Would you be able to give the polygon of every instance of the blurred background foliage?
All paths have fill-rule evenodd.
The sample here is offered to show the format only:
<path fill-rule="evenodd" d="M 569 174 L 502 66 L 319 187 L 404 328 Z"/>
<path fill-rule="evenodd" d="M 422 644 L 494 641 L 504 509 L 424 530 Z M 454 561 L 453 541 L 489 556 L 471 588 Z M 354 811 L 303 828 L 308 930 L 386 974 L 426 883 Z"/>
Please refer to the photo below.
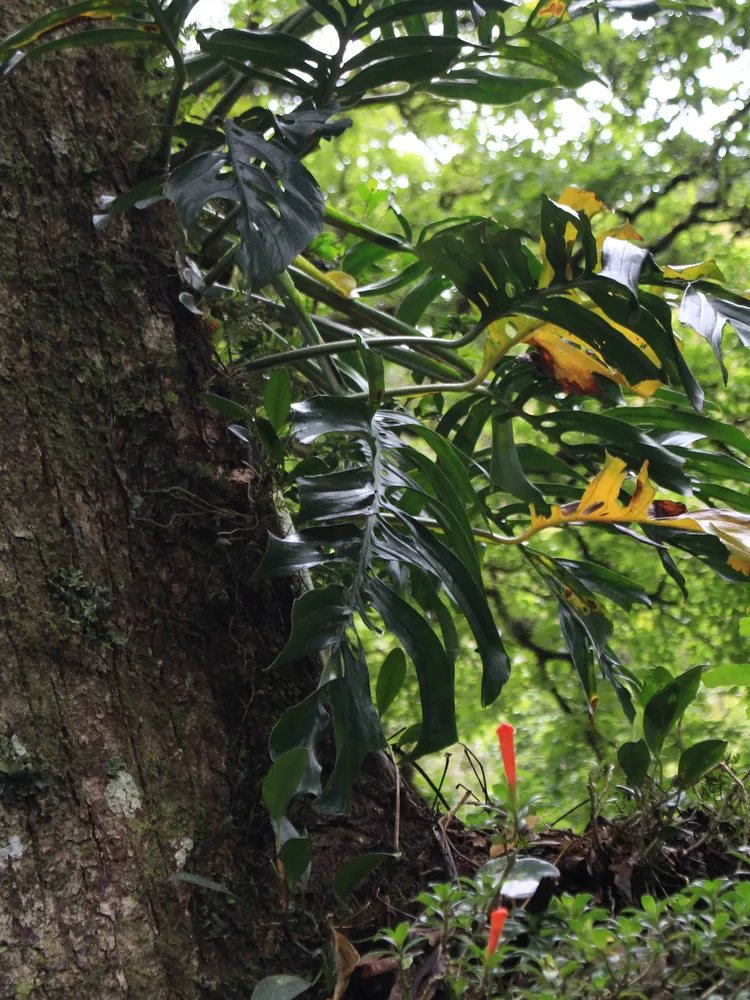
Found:
<path fill-rule="evenodd" d="M 332 145 L 325 144 L 307 163 L 336 206 L 381 228 L 397 228 L 388 208 L 389 193 L 415 227 L 453 215 L 484 214 L 537 235 L 538 197 L 543 192 L 554 198 L 570 183 L 597 193 L 610 211 L 598 228 L 607 229 L 629 219 L 663 265 L 716 260 L 729 285 L 744 291 L 750 286 L 750 175 L 748 171 L 750 100 L 750 3 L 720 0 L 723 24 L 702 15 L 690 18 L 663 13 L 639 21 L 628 15 L 603 19 L 599 31 L 591 19 L 557 27 L 555 39 L 573 50 L 599 79 L 573 91 L 551 88 L 506 110 L 464 103 L 439 104 L 427 95 L 410 94 L 395 103 L 367 106 L 354 113 L 354 126 Z M 586 783 L 592 770 L 615 758 L 615 749 L 631 732 L 611 689 L 604 684 L 594 718 L 590 719 L 548 596 L 517 552 L 486 553 L 486 584 L 512 659 L 513 673 L 498 702 L 489 710 L 479 708 L 480 668 L 468 628 L 460 628 L 457 703 L 461 739 L 484 761 L 490 786 L 501 774 L 494 730 L 501 718 L 515 725 L 523 796 L 540 794 L 546 819 L 554 818 L 586 798 Z M 722 580 L 697 560 L 672 550 L 688 582 L 688 599 L 664 572 L 655 549 L 612 533 L 553 531 L 535 540 L 535 548 L 558 557 L 596 560 L 638 582 L 650 601 L 625 610 L 605 600 L 616 628 L 611 645 L 624 664 L 639 675 L 660 664 L 675 674 L 699 662 L 712 666 L 750 662 L 750 639 L 740 636 L 739 619 L 750 612 L 749 585 Z M 685 346 L 686 359 L 724 419 L 748 430 L 750 357 L 733 336 L 726 339 L 727 388 L 707 345 L 692 333 Z M 739 773 L 750 767 L 747 691 L 704 691 L 683 723 L 687 742 L 714 736 L 729 739 Z M 296 10 L 296 1 L 230 6 L 205 0 L 195 9 L 199 23 L 264 26 Z M 416 678 L 412 675 L 385 719 L 388 736 L 420 719 Z M 460 745 L 452 749 L 442 791 L 450 802 L 460 797 L 459 782 L 480 791 Z M 391 636 L 363 632 L 373 664 L 394 646 Z M 461 305 L 444 297 L 428 314 L 432 324 L 450 322 Z M 440 783 L 446 754 L 419 762 L 434 782 Z M 318 254 L 335 253 L 330 235 L 316 246 Z M 197 118 L 210 107 L 207 97 L 192 109 Z M 585 821 L 585 809 L 565 822 Z M 246 106 L 266 93 L 260 85 Z M 325 46 L 324 29 L 312 41 Z M 526 17 L 533 3 L 520 8 Z"/>

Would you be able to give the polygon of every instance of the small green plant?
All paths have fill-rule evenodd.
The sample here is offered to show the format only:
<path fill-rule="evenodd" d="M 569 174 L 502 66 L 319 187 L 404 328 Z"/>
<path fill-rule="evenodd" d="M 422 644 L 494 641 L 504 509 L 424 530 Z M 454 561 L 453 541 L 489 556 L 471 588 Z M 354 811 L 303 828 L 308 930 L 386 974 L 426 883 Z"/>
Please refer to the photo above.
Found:
<path fill-rule="evenodd" d="M 126 638 L 110 624 L 109 618 L 112 606 L 111 594 L 107 589 L 86 580 L 82 571 L 72 566 L 66 569 L 59 568 L 51 578 L 49 583 L 56 597 L 64 606 L 67 625 L 72 632 L 97 641 L 102 645 L 108 647 L 125 645 Z"/>

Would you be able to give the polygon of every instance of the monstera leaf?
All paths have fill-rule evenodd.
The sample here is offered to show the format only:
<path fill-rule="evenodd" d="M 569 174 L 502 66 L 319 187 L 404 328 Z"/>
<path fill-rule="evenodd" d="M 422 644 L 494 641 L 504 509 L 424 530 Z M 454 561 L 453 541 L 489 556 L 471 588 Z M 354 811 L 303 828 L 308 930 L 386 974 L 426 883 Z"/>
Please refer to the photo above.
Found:
<path fill-rule="evenodd" d="M 347 118 L 328 126 L 327 121 L 333 108 L 315 110 L 308 102 L 297 113 L 276 118 L 264 109 L 255 109 L 240 119 L 226 121 L 224 128 L 225 147 L 202 153 L 175 169 L 167 182 L 165 193 L 174 203 L 183 226 L 188 229 L 196 224 L 208 201 L 237 203 L 237 229 L 240 239 L 236 257 L 238 265 L 253 285 L 260 288 L 282 271 L 308 246 L 321 230 L 324 218 L 324 198 L 315 180 L 296 155 L 309 137 L 338 134 L 351 123 Z M 270 128 L 274 131 L 272 138 L 264 138 Z"/>

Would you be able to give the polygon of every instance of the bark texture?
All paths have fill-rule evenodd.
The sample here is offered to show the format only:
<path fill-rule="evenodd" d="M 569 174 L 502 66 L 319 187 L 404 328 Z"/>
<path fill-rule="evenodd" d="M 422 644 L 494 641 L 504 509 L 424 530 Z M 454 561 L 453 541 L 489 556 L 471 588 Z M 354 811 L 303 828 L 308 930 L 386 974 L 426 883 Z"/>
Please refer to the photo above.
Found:
<path fill-rule="evenodd" d="M 98 196 L 129 188 L 154 135 L 148 98 L 130 59 L 110 51 L 72 53 L 20 68 L 0 83 L 0 813 L 0 999 L 108 1000 L 245 996 L 262 973 L 304 970 L 311 962 L 292 942 L 324 935 L 331 874 L 344 858 L 362 850 L 389 848 L 394 790 L 386 768 L 372 762 L 349 819 L 307 816 L 317 843 L 311 891 L 283 915 L 272 870 L 273 846 L 257 790 L 268 765 L 267 734 L 285 707 L 304 696 L 316 681 L 311 666 L 297 663 L 270 675 L 262 671 L 284 644 L 291 588 L 249 583 L 275 515 L 262 463 L 227 440 L 223 426 L 194 401 L 210 377 L 210 345 L 205 327 L 177 304 L 174 252 L 177 242 L 168 208 L 129 214 L 98 233 L 90 222 Z M 442 856 L 422 806 L 406 794 L 402 819 L 408 861 L 383 869 L 380 888 L 360 900 L 359 922 L 376 926 L 383 916 L 382 895 L 409 896 L 416 873 L 432 867 L 441 878 Z M 224 898 L 165 880 L 183 868 L 230 883 L 247 902 L 249 916 Z M 49 9 L 42 0 L 5 0 L 0 15 L 2 35 Z"/>

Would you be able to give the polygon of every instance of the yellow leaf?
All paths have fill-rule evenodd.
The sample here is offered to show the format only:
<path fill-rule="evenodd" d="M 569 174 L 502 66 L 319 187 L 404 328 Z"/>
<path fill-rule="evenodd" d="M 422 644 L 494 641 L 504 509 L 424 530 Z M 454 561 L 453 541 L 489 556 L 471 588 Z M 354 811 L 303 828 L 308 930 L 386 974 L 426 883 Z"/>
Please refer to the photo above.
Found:
<path fill-rule="evenodd" d="M 622 240 L 637 240 L 642 241 L 643 237 L 639 235 L 630 222 L 625 222 L 619 226 L 605 231 L 599 234 L 596 238 L 596 247 L 600 251 L 606 238 L 610 238 Z"/>
<path fill-rule="evenodd" d="M 539 19 L 544 19 L 554 17 L 561 21 L 567 13 L 567 4 L 559 0 L 552 0 L 546 6 L 537 12 L 536 17 Z"/>
<path fill-rule="evenodd" d="M 699 531 L 717 536 L 729 552 L 728 563 L 732 568 L 742 573 L 746 576 L 750 576 L 750 515 L 727 509 L 711 509 L 692 511 L 672 519 L 670 525 Z"/>
<path fill-rule="evenodd" d="M 600 198 L 593 192 L 586 191 L 575 186 L 570 186 L 565 189 L 557 200 L 558 203 L 572 209 L 577 212 L 584 212 L 590 218 L 606 210 L 604 205 Z"/>
<path fill-rule="evenodd" d="M 329 282 L 333 283 L 339 291 L 345 296 L 350 297 L 352 292 L 357 288 L 357 282 L 354 277 L 342 271 L 329 271 L 325 275 Z"/>
<path fill-rule="evenodd" d="M 725 281 L 725 277 L 720 269 L 714 260 L 704 262 L 691 265 L 674 266 L 674 267 L 667 266 L 663 268 L 664 277 L 691 281 L 703 278 L 714 278 L 718 280 Z"/>

